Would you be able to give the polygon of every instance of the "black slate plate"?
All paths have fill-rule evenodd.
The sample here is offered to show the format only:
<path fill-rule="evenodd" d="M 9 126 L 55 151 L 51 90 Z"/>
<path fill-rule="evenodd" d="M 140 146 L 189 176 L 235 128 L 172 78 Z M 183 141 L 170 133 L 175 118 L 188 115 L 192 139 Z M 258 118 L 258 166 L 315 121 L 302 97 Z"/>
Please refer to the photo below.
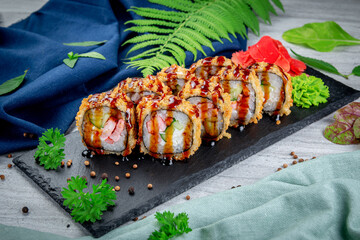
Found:
<path fill-rule="evenodd" d="M 141 155 L 136 151 L 126 159 L 115 156 L 97 156 L 91 160 L 91 165 L 86 168 L 83 162 L 87 159 L 80 155 L 84 149 L 80 136 L 77 132 L 68 134 L 65 149 L 65 160 L 72 159 L 74 164 L 69 168 L 59 168 L 55 171 L 47 171 L 36 163 L 33 157 L 35 150 L 28 152 L 12 161 L 62 207 L 69 213 L 69 209 L 62 206 L 63 200 L 60 194 L 62 187 L 67 187 L 67 178 L 78 175 L 87 177 L 89 184 L 98 184 L 102 173 L 106 172 L 109 177 L 109 183 L 114 186 L 118 185 L 122 188 L 117 194 L 116 206 L 104 213 L 102 220 L 94 223 L 84 223 L 83 225 L 94 237 L 100 237 L 115 228 L 211 177 L 254 154 L 287 136 L 318 120 L 360 97 L 360 92 L 346 86 L 308 67 L 306 73 L 322 78 L 330 90 L 330 97 L 328 103 L 308 109 L 301 109 L 293 106 L 291 116 L 283 117 L 280 125 L 276 125 L 274 119 L 266 116 L 257 124 L 248 126 L 242 131 L 230 129 L 233 138 L 220 140 L 215 146 L 203 146 L 186 162 L 176 162 L 171 166 L 166 166 L 148 156 Z M 135 188 L 135 195 L 129 195 L 127 190 L 131 185 Z M 96 178 L 90 178 L 90 173 L 93 169 L 97 174 Z M 124 176 L 127 171 L 131 174 L 131 178 L 127 180 Z M 147 190 L 147 183 L 152 183 L 153 190 Z M 131 169 L 134 163 L 138 164 L 138 169 Z M 114 177 L 119 175 L 120 181 L 116 182 Z M 115 165 L 115 161 L 119 161 L 120 165 Z"/>

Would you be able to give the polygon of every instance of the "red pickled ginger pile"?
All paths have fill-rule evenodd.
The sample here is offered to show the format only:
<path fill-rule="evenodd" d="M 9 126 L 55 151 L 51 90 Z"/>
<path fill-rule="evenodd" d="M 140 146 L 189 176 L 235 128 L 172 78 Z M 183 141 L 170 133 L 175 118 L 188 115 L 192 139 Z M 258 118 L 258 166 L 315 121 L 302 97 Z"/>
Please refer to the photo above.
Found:
<path fill-rule="evenodd" d="M 273 39 L 268 36 L 263 36 L 259 41 L 259 42 L 249 47 L 247 51 L 239 51 L 232 54 L 232 61 L 237 64 L 245 68 L 257 62 L 265 62 L 277 65 L 281 67 L 284 71 L 288 73 L 292 76 L 298 76 L 306 69 L 306 65 L 301 61 L 291 58 L 289 54 L 285 48 L 280 41 Z"/>

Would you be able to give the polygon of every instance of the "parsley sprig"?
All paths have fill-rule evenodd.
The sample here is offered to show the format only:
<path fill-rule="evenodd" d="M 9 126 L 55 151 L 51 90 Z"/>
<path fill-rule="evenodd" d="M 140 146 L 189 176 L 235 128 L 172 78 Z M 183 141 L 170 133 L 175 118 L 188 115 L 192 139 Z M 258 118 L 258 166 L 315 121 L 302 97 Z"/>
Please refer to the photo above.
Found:
<path fill-rule="evenodd" d="M 82 223 L 86 221 L 94 222 L 101 219 L 103 212 L 107 210 L 109 206 L 115 205 L 114 200 L 116 200 L 116 193 L 112 189 L 112 185 L 106 184 L 107 180 L 105 178 L 101 184 L 96 185 L 92 185 L 92 193 L 88 192 L 84 192 L 84 189 L 87 188 L 86 183 L 87 183 L 86 179 L 78 177 L 71 177 L 71 179 L 68 183 L 68 189 L 64 188 L 61 193 L 64 199 L 65 199 L 63 205 L 68 207 L 72 210 L 71 215 L 76 222 Z"/>
<path fill-rule="evenodd" d="M 155 214 L 155 218 L 159 221 L 160 227 L 159 231 L 155 231 L 150 235 L 149 240 L 166 240 L 179 235 L 189 232 L 193 230 L 188 226 L 188 221 L 189 219 L 186 213 L 181 213 L 174 217 L 174 213 L 173 213 L 169 211 L 166 211 L 162 213 L 158 212 Z"/>
<path fill-rule="evenodd" d="M 55 169 L 62 164 L 60 163 L 64 158 L 65 154 L 63 153 L 66 139 L 63 134 L 60 133 L 59 129 L 55 129 L 51 128 L 44 132 L 42 136 L 39 139 L 39 144 L 35 153 L 34 158 L 39 161 L 40 165 L 44 165 L 44 169 Z M 50 144 L 46 143 L 50 141 Z"/>

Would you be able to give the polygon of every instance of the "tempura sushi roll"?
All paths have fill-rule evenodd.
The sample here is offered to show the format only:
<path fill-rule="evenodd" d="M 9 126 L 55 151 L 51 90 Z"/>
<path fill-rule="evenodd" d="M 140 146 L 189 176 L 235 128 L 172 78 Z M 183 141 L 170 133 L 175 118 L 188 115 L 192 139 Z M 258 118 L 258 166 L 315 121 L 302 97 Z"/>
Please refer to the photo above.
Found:
<path fill-rule="evenodd" d="M 140 102 L 142 97 L 151 95 L 152 96 L 160 96 L 164 94 L 171 94 L 170 88 L 168 87 L 156 77 L 149 74 L 146 78 L 137 78 L 139 77 L 132 78 L 128 78 L 125 80 L 120 82 L 114 90 L 116 92 L 124 92 L 130 98 L 132 102 L 136 105 Z"/>
<path fill-rule="evenodd" d="M 172 90 L 173 95 L 177 95 L 182 89 L 186 81 L 186 79 L 190 74 L 190 72 L 185 68 L 173 64 L 170 67 L 164 68 L 157 74 L 158 79 L 161 81 L 166 85 Z"/>
<path fill-rule="evenodd" d="M 292 95 L 292 89 L 291 76 L 285 72 L 284 72 L 282 68 L 275 65 L 263 62 L 259 62 L 261 63 L 256 63 L 249 68 L 253 69 L 256 73 L 261 83 L 262 88 L 264 93 L 264 98 L 263 111 L 271 116 L 278 116 L 289 115 L 291 112 L 290 108 L 293 104 Z"/>
<path fill-rule="evenodd" d="M 231 127 L 235 127 L 242 126 L 246 125 L 250 123 L 256 123 L 262 118 L 263 98 L 264 95 L 260 85 L 260 83 L 255 73 L 255 71 L 247 69 L 243 69 L 239 66 L 234 66 L 229 69 L 224 69 L 211 79 L 220 83 L 226 93 L 230 94 L 230 98 L 232 111 L 231 115 L 230 124 Z"/>
<path fill-rule="evenodd" d="M 230 98 L 229 94 L 223 92 L 223 88 L 216 82 L 193 77 L 188 80 L 182 91 L 179 94 L 180 97 L 188 101 L 193 104 L 199 109 L 199 113 L 202 124 L 201 127 L 201 136 L 204 140 L 209 141 L 217 141 L 221 139 L 224 135 L 230 138 L 230 134 L 226 133 L 227 128 L 228 130 L 230 119 L 231 113 Z"/>
<path fill-rule="evenodd" d="M 224 68 L 231 67 L 233 64 L 231 60 L 222 56 L 217 56 L 215 57 L 207 57 L 196 62 L 196 63 L 192 64 L 189 70 L 191 74 L 195 74 L 195 76 L 199 78 L 208 79 L 215 75 Z"/>
<path fill-rule="evenodd" d="M 83 144 L 89 149 L 94 151 L 98 154 L 113 154 L 126 156 L 131 153 L 136 144 L 136 139 L 135 124 L 136 118 L 134 105 L 131 101 L 125 94 L 109 91 L 107 92 L 91 95 L 83 100 L 76 117 L 76 124 L 82 138 Z"/>
<path fill-rule="evenodd" d="M 156 158 L 171 160 L 171 159 L 182 160 L 194 154 L 201 144 L 200 131 L 201 133 L 201 125 L 197 108 L 188 102 L 175 96 L 169 95 L 165 95 L 156 99 L 145 97 L 143 99 L 136 108 L 139 128 L 139 135 L 138 140 L 140 147 L 140 152 L 151 155 Z"/>

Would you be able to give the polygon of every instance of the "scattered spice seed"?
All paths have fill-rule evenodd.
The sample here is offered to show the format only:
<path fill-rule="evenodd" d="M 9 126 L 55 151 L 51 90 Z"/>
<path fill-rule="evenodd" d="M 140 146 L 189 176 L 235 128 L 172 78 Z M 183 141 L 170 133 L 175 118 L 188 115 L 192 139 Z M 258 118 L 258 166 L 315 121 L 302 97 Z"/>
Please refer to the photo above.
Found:
<path fill-rule="evenodd" d="M 120 186 L 115 186 L 115 191 L 120 191 Z"/>
<path fill-rule="evenodd" d="M 293 165 L 297 164 L 297 161 L 295 159 L 292 163 Z"/>
<path fill-rule="evenodd" d="M 126 178 L 130 178 L 131 174 L 130 176 L 130 173 L 126 173 L 125 176 Z"/>
<path fill-rule="evenodd" d="M 135 191 L 134 193 L 134 187 L 129 187 L 128 191 L 130 195 L 134 195 Z"/>
<path fill-rule="evenodd" d="M 283 168 L 278 168 L 277 171 L 281 171 L 282 169 Z"/>
<path fill-rule="evenodd" d="M 188 194 L 186 197 L 186 200 L 190 200 L 190 196 Z"/>
<path fill-rule="evenodd" d="M 26 212 L 27 214 L 29 210 L 28 207 L 25 206 L 22 208 L 22 212 L 26 214 Z"/>
<path fill-rule="evenodd" d="M 8 158 L 12 158 L 12 154 L 8 154 L 7 156 Z"/>
<path fill-rule="evenodd" d="M 12 164 L 9 163 L 8 166 L 8 168 L 12 168 Z"/>
<path fill-rule="evenodd" d="M 299 161 L 300 162 L 304 162 L 304 159 L 300 158 Z"/>
<path fill-rule="evenodd" d="M 119 176 L 115 176 L 115 180 L 118 181 L 119 181 L 120 177 L 119 179 Z"/>
<path fill-rule="evenodd" d="M 5 180 L 5 175 L 1 174 L 3 175 L 0 175 L 0 179 L 3 180 Z"/>
<path fill-rule="evenodd" d="M 67 167 L 71 167 L 72 163 L 72 160 L 68 160 L 67 163 Z"/>
<path fill-rule="evenodd" d="M 293 151 L 289 154 L 293 156 L 294 154 L 295 156 L 295 151 L 294 153 Z"/>
<path fill-rule="evenodd" d="M 237 187 L 241 187 L 241 185 L 237 185 Z"/>
<path fill-rule="evenodd" d="M 28 137 L 28 133 L 24 132 L 26 133 L 23 133 L 24 138 L 25 137 Z"/>
<path fill-rule="evenodd" d="M 108 179 L 108 174 L 107 173 L 103 173 L 101 176 L 102 179 L 105 180 L 103 179 Z"/>
<path fill-rule="evenodd" d="M 119 162 L 117 161 L 116 160 L 115 165 L 119 165 Z"/>
<path fill-rule="evenodd" d="M 90 175 L 92 178 L 96 177 L 96 172 L 95 171 L 91 171 L 90 174 Z"/>
<path fill-rule="evenodd" d="M 236 186 L 232 186 L 231 189 L 234 189 L 235 187 Z"/>
<path fill-rule="evenodd" d="M 71 179 L 72 178 L 67 178 L 67 181 L 70 181 Z"/>
<path fill-rule="evenodd" d="M 61 167 L 64 167 L 65 163 L 64 161 L 61 161 Z"/>
<path fill-rule="evenodd" d="M 70 226 L 70 224 L 67 224 L 67 228 L 71 227 Z"/>
<path fill-rule="evenodd" d="M 85 162 L 84 160 L 84 165 L 88 167 L 90 164 L 90 162 L 86 160 Z"/>
<path fill-rule="evenodd" d="M 293 155 L 293 158 L 296 159 L 299 157 L 297 155 Z"/>
<path fill-rule="evenodd" d="M 142 220 L 146 218 L 148 216 L 144 216 L 143 215 Z"/>
<path fill-rule="evenodd" d="M 138 167 L 138 165 L 137 164 L 133 164 L 133 169 L 137 169 Z"/>
<path fill-rule="evenodd" d="M 151 183 L 150 182 L 147 186 L 148 189 L 152 189 L 153 187 Z"/>
<path fill-rule="evenodd" d="M 313 159 L 317 158 L 315 157 L 315 156 L 311 158 Z"/>
<path fill-rule="evenodd" d="M 139 220 L 138 219 L 138 217 L 136 217 L 132 220 L 135 221 Z"/>
<path fill-rule="evenodd" d="M 289 167 L 288 166 L 288 164 L 284 163 L 283 166 L 285 168 Z"/>
<path fill-rule="evenodd" d="M 280 119 L 279 121 L 278 119 L 276 122 L 277 125 L 280 125 L 281 123 Z"/>

